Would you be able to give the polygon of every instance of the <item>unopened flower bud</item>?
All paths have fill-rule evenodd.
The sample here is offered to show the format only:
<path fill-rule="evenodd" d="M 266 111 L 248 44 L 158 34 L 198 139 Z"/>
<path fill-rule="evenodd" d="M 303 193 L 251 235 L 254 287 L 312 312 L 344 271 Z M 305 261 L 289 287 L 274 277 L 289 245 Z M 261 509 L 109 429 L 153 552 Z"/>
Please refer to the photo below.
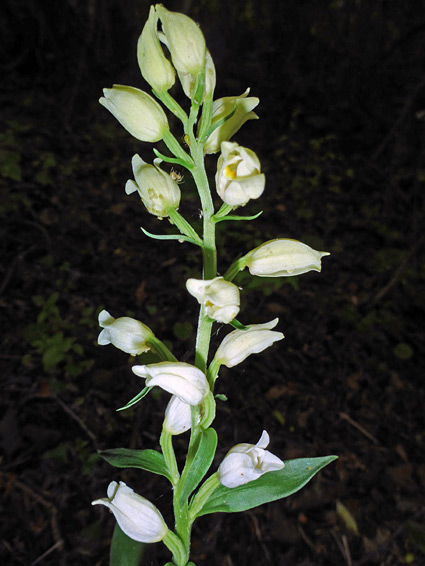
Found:
<path fill-rule="evenodd" d="M 205 40 L 201 30 L 193 20 L 184 14 L 170 11 L 160 4 L 156 4 L 155 9 L 160 19 L 165 36 L 167 46 L 170 52 L 172 61 L 174 66 L 178 72 L 195 75 L 203 71 L 205 63 L 205 57 L 206 49 Z"/>
<path fill-rule="evenodd" d="M 320 252 L 313 249 L 307 245 L 295 240 L 289 239 L 276 239 L 264 243 L 247 254 L 242 260 L 242 265 L 248 266 L 250 274 L 265 277 L 296 276 L 311 271 L 321 271 L 321 258 L 330 254 L 327 252 Z"/>
<path fill-rule="evenodd" d="M 160 92 L 169 90 L 175 81 L 175 72 L 170 62 L 165 56 L 159 41 L 157 26 L 158 18 L 154 6 L 151 6 L 148 19 L 139 38 L 137 46 L 137 56 L 140 69 L 143 77 L 153 89 Z"/>
<path fill-rule="evenodd" d="M 255 480 L 267 472 L 280 470 L 284 467 L 284 463 L 276 456 L 264 449 L 268 446 L 270 439 L 268 433 L 264 430 L 261 437 L 256 445 L 244 443 L 234 446 L 228 453 L 223 460 L 218 469 L 219 479 L 222 485 L 231 489 Z"/>
<path fill-rule="evenodd" d="M 107 497 L 93 501 L 92 505 L 100 504 L 106 506 L 112 511 L 119 526 L 124 533 L 133 540 L 146 543 L 152 543 L 160 541 L 167 535 L 168 528 L 159 510 L 149 501 L 136 493 L 123 482 L 118 483 L 114 481 L 109 484 L 107 491 Z"/>
<path fill-rule="evenodd" d="M 177 396 L 180 400 L 191 405 L 198 405 L 207 394 L 209 390 L 209 386 L 205 374 L 195 366 L 181 362 L 161 362 L 154 364 L 133 366 L 132 371 L 137 375 L 146 379 L 146 387 L 152 387 L 157 386 L 172 394 Z"/>
<path fill-rule="evenodd" d="M 205 82 L 203 96 L 203 100 L 208 97 L 212 98 L 216 83 L 216 72 L 213 60 L 208 50 L 206 51 L 205 72 Z M 179 78 L 184 92 L 188 98 L 192 99 L 195 95 L 196 75 L 185 73 L 179 73 Z"/>
<path fill-rule="evenodd" d="M 165 133 L 168 129 L 168 123 L 166 115 L 160 105 L 148 94 L 136 88 L 120 85 L 114 85 L 112 89 L 103 89 L 104 97 L 100 98 L 99 102 L 113 114 L 116 118 L 129 133 L 141 141 L 150 142 L 156 142 L 162 139 Z"/>
<path fill-rule="evenodd" d="M 150 350 L 149 341 L 154 335 L 150 328 L 137 320 L 129 317 L 121 317 L 116 319 L 109 314 L 106 310 L 102 310 L 99 315 L 99 324 L 103 329 L 100 333 L 98 339 L 98 344 L 103 345 L 112 344 L 119 349 L 134 356 Z"/>
<path fill-rule="evenodd" d="M 271 330 L 278 324 L 277 318 L 267 323 L 251 325 L 245 330 L 234 330 L 225 337 L 217 350 L 214 359 L 218 362 L 228 367 L 232 367 L 244 361 L 249 355 L 261 352 L 270 346 L 275 342 L 284 338 L 284 335 L 280 332 Z"/>
<path fill-rule="evenodd" d="M 252 111 L 259 103 L 259 99 L 255 97 L 248 97 L 249 87 L 240 97 L 225 97 L 214 101 L 211 126 L 213 126 L 225 118 L 231 115 L 227 120 L 211 132 L 204 147 L 205 153 L 210 154 L 220 152 L 222 141 L 229 141 L 232 137 L 242 126 L 246 121 L 258 118 L 257 114 Z"/>
<path fill-rule="evenodd" d="M 163 429 L 167 432 L 173 435 L 178 435 L 185 432 L 191 428 L 191 405 L 180 400 L 177 396 L 173 395 L 168 404 L 165 411 L 165 418 L 163 424 Z"/>
<path fill-rule="evenodd" d="M 127 181 L 125 188 L 126 193 L 129 194 L 137 190 L 148 212 L 160 218 L 166 217 L 169 215 L 167 211 L 171 208 L 177 209 L 180 202 L 181 192 L 176 182 L 165 172 L 157 164 L 158 160 L 154 160 L 154 165 L 147 164 L 137 154 L 132 157 L 132 166 L 135 182 L 131 180 Z"/>
<path fill-rule="evenodd" d="M 188 292 L 197 299 L 199 303 L 205 306 L 206 314 L 211 318 L 218 322 L 227 323 L 231 322 L 237 315 L 239 311 L 240 299 L 238 287 L 232 283 L 227 281 L 222 277 L 217 277 L 211 280 L 188 279 L 186 285 Z"/>
<path fill-rule="evenodd" d="M 218 160 L 216 177 L 215 177 L 217 192 L 223 201 L 230 206 L 243 206 L 251 199 L 255 199 L 260 197 L 264 190 L 265 184 L 265 176 L 261 172 L 261 167 L 260 162 L 257 156 L 252 150 L 240 146 L 236 143 L 230 142 L 222 142 L 221 147 L 221 154 Z"/>

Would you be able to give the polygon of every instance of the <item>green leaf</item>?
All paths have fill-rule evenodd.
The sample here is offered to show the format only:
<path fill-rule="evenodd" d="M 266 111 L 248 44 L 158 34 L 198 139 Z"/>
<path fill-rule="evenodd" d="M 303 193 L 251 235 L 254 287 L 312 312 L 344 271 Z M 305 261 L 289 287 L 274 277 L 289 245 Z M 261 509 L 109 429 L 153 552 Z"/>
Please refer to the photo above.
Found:
<path fill-rule="evenodd" d="M 238 320 L 234 319 L 229 323 L 232 327 L 233 327 L 238 330 L 247 330 L 251 327 L 250 326 L 246 326 L 239 322 Z"/>
<path fill-rule="evenodd" d="M 99 451 L 99 455 L 111 465 L 120 468 L 136 468 L 145 470 L 155 474 L 162 475 L 170 479 L 169 473 L 163 455 L 159 452 L 153 449 L 137 450 L 122 448 L 116 448 Z"/>
<path fill-rule="evenodd" d="M 189 237 L 182 234 L 174 235 L 159 235 L 151 233 L 146 230 L 142 227 L 141 228 L 141 229 L 145 235 L 153 239 L 164 240 L 177 240 L 180 242 L 186 241 L 195 245 L 202 246 L 202 243 Z"/>
<path fill-rule="evenodd" d="M 118 411 L 122 411 L 127 409 L 133 406 L 134 405 L 147 395 L 152 387 L 146 387 L 134 397 L 124 406 L 116 410 Z"/>
<path fill-rule="evenodd" d="M 187 472 L 183 471 L 184 484 L 180 494 L 179 502 L 182 506 L 193 491 L 194 491 L 210 468 L 214 457 L 217 445 L 217 436 L 216 431 L 212 428 L 208 428 L 202 432 L 198 448 Z"/>
<path fill-rule="evenodd" d="M 413 521 L 407 521 L 404 525 L 406 531 L 409 539 L 413 542 L 420 551 L 425 553 L 425 524 L 418 523 Z"/>
<path fill-rule="evenodd" d="M 253 220 L 257 218 L 261 215 L 263 211 L 260 211 L 260 212 L 254 215 L 250 216 L 243 216 L 231 215 L 219 217 L 215 216 L 214 220 L 216 223 L 229 220 L 238 221 L 246 221 Z"/>
<path fill-rule="evenodd" d="M 153 151 L 157 157 L 158 157 L 164 161 L 173 164 L 181 165 L 187 169 L 191 169 L 191 163 L 187 161 L 180 158 L 173 158 L 165 155 L 160 152 L 155 148 L 153 148 Z"/>
<path fill-rule="evenodd" d="M 307 458 L 285 461 L 285 467 L 281 470 L 266 473 L 257 479 L 244 485 L 234 488 L 227 488 L 221 485 L 211 496 L 197 516 L 218 512 L 238 512 L 247 510 L 272 501 L 287 497 L 302 488 L 317 472 L 337 458 L 337 456 L 326 456 L 328 457 Z"/>
<path fill-rule="evenodd" d="M 136 541 L 127 536 L 121 529 L 118 524 L 116 524 L 111 542 L 110 553 L 110 566 L 140 566 L 144 552 L 148 544 Z"/>

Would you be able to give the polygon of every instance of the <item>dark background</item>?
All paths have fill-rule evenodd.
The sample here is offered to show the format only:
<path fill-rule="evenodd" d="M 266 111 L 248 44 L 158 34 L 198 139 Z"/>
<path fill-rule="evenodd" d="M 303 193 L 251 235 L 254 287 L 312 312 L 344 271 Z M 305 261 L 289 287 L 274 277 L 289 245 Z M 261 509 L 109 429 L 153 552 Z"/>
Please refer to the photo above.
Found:
<path fill-rule="evenodd" d="M 219 270 L 223 273 L 234 257 L 273 237 L 292 237 L 332 254 L 323 260 L 323 271 L 289 279 L 265 280 L 241 274 L 237 281 L 243 288 L 241 322 L 264 322 L 278 316 L 285 340 L 219 376 L 218 391 L 228 396 L 228 402 L 219 402 L 216 425 L 219 436 L 217 463 L 235 442 L 257 442 L 264 427 L 271 435 L 271 451 L 285 459 L 336 454 L 340 457 L 295 496 L 237 515 L 215 515 L 195 523 L 192 559 L 200 566 L 425 565 L 425 488 L 424 349 L 424 241 L 425 9 L 422 1 L 357 0 L 213 1 L 166 2 L 168 9 L 183 11 L 200 23 L 218 70 L 216 97 L 241 94 L 247 87 L 260 99 L 259 120 L 247 123 L 234 139 L 257 152 L 267 177 L 265 196 L 246 206 L 243 213 L 265 212 L 256 222 L 219 224 Z M 138 70 L 135 47 L 150 6 L 142 0 L 3 0 L 0 10 L 0 137 L 1 235 L 0 302 L 3 345 L 1 352 L 1 558 L 4 565 L 106 566 L 114 520 L 104 509 L 90 507 L 91 500 L 105 496 L 108 482 L 121 479 L 152 500 L 169 520 L 170 489 L 166 481 L 143 472 L 112 469 L 95 451 L 111 447 L 156 448 L 168 394 L 155 393 L 128 412 L 114 412 L 140 390 L 140 380 L 130 372 L 134 359 L 111 347 L 97 347 L 97 313 L 104 308 L 117 316 L 136 316 L 169 342 L 180 359 L 191 362 L 197 309 L 194 299 L 183 290 L 186 278 L 200 275 L 200 253 L 189 245 L 148 240 L 138 227 L 160 234 L 173 229 L 146 213 L 136 196 L 125 196 L 124 183 L 131 175 L 130 159 L 135 152 L 151 162 L 152 146 L 135 141 L 97 101 L 103 88 L 119 82 L 148 90 Z M 182 214 L 196 223 L 200 207 L 187 174 L 182 185 Z M 146 565 L 162 565 L 170 557 L 161 545 L 152 545 Z M 187 439 L 183 435 L 174 443 L 182 455 Z M 226 332 L 220 328 L 213 341 L 218 344 Z M 217 158 L 208 161 L 212 176 Z"/>

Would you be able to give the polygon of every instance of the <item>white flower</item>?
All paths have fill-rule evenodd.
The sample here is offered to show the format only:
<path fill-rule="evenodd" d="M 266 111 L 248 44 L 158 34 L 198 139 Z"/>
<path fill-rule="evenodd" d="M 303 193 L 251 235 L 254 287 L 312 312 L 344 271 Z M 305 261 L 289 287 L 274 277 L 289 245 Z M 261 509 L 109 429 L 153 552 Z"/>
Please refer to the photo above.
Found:
<path fill-rule="evenodd" d="M 264 430 L 261 437 L 256 445 L 243 443 L 234 446 L 228 453 L 223 460 L 218 469 L 218 473 L 221 484 L 228 488 L 232 488 L 243 485 L 256 479 L 267 472 L 279 470 L 284 467 L 284 463 L 276 456 L 264 449 L 268 446 L 270 439 L 268 433 Z"/>
<path fill-rule="evenodd" d="M 275 342 L 284 338 L 284 335 L 280 332 L 270 330 L 278 324 L 278 318 L 267 323 L 251 325 L 247 330 L 236 330 L 231 332 L 224 338 L 215 355 L 215 360 L 228 367 L 232 367 L 244 361 L 249 355 L 261 352 L 270 346 Z"/>
<path fill-rule="evenodd" d="M 232 283 L 227 281 L 222 277 L 217 277 L 210 280 L 198 280 L 192 278 L 186 281 L 186 286 L 189 293 L 197 299 L 199 303 L 206 307 L 206 314 L 211 318 L 219 322 L 228 323 L 232 321 L 237 315 L 239 311 L 240 299 L 238 287 Z"/>
<path fill-rule="evenodd" d="M 165 418 L 163 424 L 163 429 L 167 432 L 173 435 L 178 435 L 183 433 L 191 428 L 191 405 L 180 400 L 177 396 L 173 395 L 168 404 L 165 411 Z"/>
<path fill-rule="evenodd" d="M 185 15 L 177 12 L 171 12 L 159 3 L 154 7 L 160 19 L 166 40 L 166 44 L 170 52 L 172 61 L 174 66 L 178 72 L 187 73 L 195 75 L 201 72 L 204 69 L 206 48 L 205 39 L 198 25 L 192 19 Z"/>
<path fill-rule="evenodd" d="M 135 319 L 128 317 L 121 317 L 116 319 L 109 314 L 106 310 L 102 310 L 99 314 L 99 324 L 103 329 L 100 333 L 98 339 L 98 344 L 103 345 L 112 344 L 119 349 L 134 356 L 150 350 L 149 339 L 155 336 L 150 328 Z"/>
<path fill-rule="evenodd" d="M 148 94 L 136 88 L 120 85 L 114 85 L 112 89 L 103 89 L 104 95 L 99 101 L 103 106 L 109 110 L 129 133 L 139 140 L 149 142 L 156 142 L 162 139 L 165 133 L 168 129 L 168 123 L 166 115 L 160 105 Z"/>
<path fill-rule="evenodd" d="M 151 6 L 148 19 L 139 38 L 137 46 L 137 56 L 139 65 L 142 75 L 152 88 L 159 92 L 169 90 L 175 81 L 175 72 L 170 62 L 165 56 L 159 41 L 157 26 L 158 18 L 154 6 Z"/>
<path fill-rule="evenodd" d="M 313 249 L 307 245 L 295 240 L 289 239 L 276 239 L 264 243 L 247 254 L 242 260 L 242 264 L 248 267 L 251 274 L 266 277 L 295 276 L 314 270 L 320 272 L 321 270 L 321 258 L 330 254 L 326 252 L 320 252 Z"/>
<path fill-rule="evenodd" d="M 168 529 L 160 512 L 151 502 L 137 494 L 123 482 L 118 483 L 114 481 L 109 484 L 107 491 L 108 498 L 104 498 L 93 501 L 92 505 L 100 504 L 109 508 L 113 513 L 118 524 L 123 532 L 131 538 L 137 541 L 147 543 L 152 543 L 160 541 L 166 536 Z"/>
<path fill-rule="evenodd" d="M 202 371 L 195 366 L 181 362 L 162 362 L 154 364 L 133 366 L 132 371 L 137 375 L 146 379 L 146 386 L 151 387 L 158 386 L 163 389 L 176 396 L 182 401 L 191 405 L 198 405 L 207 394 L 209 390 L 209 386 L 206 377 Z"/>
<path fill-rule="evenodd" d="M 213 109 L 211 126 L 213 126 L 226 117 L 231 114 L 233 115 L 222 124 L 212 131 L 204 147 L 205 153 L 210 154 L 220 151 L 222 142 L 230 140 L 233 135 L 237 132 L 246 121 L 259 118 L 252 110 L 259 104 L 259 99 L 255 97 L 248 97 L 249 88 L 241 96 L 235 97 L 226 97 L 218 99 L 213 103 Z"/>
<path fill-rule="evenodd" d="M 217 172 L 215 177 L 217 192 L 223 201 L 230 206 L 243 206 L 251 199 L 255 199 L 260 197 L 264 190 L 265 184 L 265 176 L 261 172 L 261 167 L 259 159 L 254 152 L 247 148 L 241 147 L 237 143 L 229 142 L 222 142 L 221 147 L 221 154 L 218 160 L 217 167 Z"/>
<path fill-rule="evenodd" d="M 170 214 L 166 211 L 171 208 L 177 209 L 180 203 L 181 193 L 177 183 L 170 176 L 159 167 L 157 158 L 154 161 L 154 165 L 146 164 L 137 153 L 132 159 L 132 166 L 135 182 L 131 180 L 127 181 L 125 188 L 127 194 L 138 191 L 141 198 L 148 212 L 160 218 L 166 217 Z"/>

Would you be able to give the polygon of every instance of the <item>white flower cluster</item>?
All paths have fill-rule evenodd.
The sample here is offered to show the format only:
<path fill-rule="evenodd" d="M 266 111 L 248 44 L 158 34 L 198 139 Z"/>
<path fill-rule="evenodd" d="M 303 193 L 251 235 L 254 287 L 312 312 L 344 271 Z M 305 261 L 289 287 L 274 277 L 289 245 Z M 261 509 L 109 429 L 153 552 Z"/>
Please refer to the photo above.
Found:
<path fill-rule="evenodd" d="M 194 427 L 210 426 L 215 414 L 214 382 L 222 365 L 230 368 L 241 363 L 252 354 L 261 352 L 285 336 L 275 329 L 278 319 L 245 327 L 236 320 L 240 310 L 240 289 L 231 281 L 239 270 L 247 268 L 251 275 L 262 277 L 286 277 L 321 270 L 321 259 L 328 253 L 317 251 L 299 241 L 281 238 L 263 243 L 236 261 L 224 277 L 214 273 L 203 279 L 189 278 L 186 283 L 187 291 L 201 304 L 201 316 L 209 323 L 231 324 L 235 329 L 226 335 L 218 347 L 208 369 L 208 360 L 201 367 L 178 361 L 173 356 L 167 357 L 167 348 L 144 323 L 129 317 L 114 318 L 104 309 L 99 314 L 100 331 L 98 342 L 102 345 L 111 344 L 134 357 L 150 350 L 160 355 L 161 362 L 133 366 L 132 371 L 145 380 L 146 390 L 157 386 L 172 395 L 165 411 L 162 435 L 179 435 Z M 207 109 L 197 124 L 197 138 L 192 137 L 193 145 L 199 144 L 201 155 L 219 153 L 215 178 L 216 192 L 222 202 L 220 210 L 213 216 L 214 222 L 221 220 L 234 209 L 260 197 L 265 189 L 265 177 L 261 170 L 260 160 L 252 150 L 230 141 L 246 121 L 258 118 L 254 111 L 259 102 L 258 98 L 250 97 L 248 88 L 242 95 L 213 100 L 216 78 L 214 63 L 205 43 L 204 36 L 196 23 L 185 15 L 167 10 L 162 4 L 150 7 L 149 16 L 137 43 L 137 56 L 141 74 L 152 89 L 153 94 L 187 125 L 191 120 L 168 93 L 178 78 L 185 94 L 192 102 L 191 110 L 204 104 Z M 195 164 L 194 152 L 190 157 L 171 134 L 167 117 L 161 105 L 149 94 L 136 88 L 115 84 L 112 89 L 105 89 L 100 101 L 134 137 L 143 142 L 157 142 L 163 140 L 168 147 L 178 147 L 175 159 L 161 155 L 149 165 L 137 154 L 131 159 L 134 179 L 126 181 L 126 194 L 137 192 L 148 212 L 160 219 L 168 217 L 191 242 L 204 246 L 204 242 L 177 211 L 180 205 L 181 191 L 175 175 L 160 168 L 161 161 L 182 162 L 187 157 L 190 171 Z M 171 536 L 162 516 L 156 507 L 123 483 L 112 482 L 107 489 L 107 498 L 92 502 L 107 506 L 114 514 L 119 526 L 129 537 L 141 542 L 157 542 Z M 264 474 L 282 469 L 285 463 L 266 449 L 270 441 L 268 433 L 264 430 L 257 444 L 238 444 L 229 451 L 219 466 L 215 476 L 224 487 L 232 489 L 257 479 Z M 196 120 L 196 116 L 191 123 L 192 130 Z M 228 217 L 236 221 L 242 217 Z"/>

